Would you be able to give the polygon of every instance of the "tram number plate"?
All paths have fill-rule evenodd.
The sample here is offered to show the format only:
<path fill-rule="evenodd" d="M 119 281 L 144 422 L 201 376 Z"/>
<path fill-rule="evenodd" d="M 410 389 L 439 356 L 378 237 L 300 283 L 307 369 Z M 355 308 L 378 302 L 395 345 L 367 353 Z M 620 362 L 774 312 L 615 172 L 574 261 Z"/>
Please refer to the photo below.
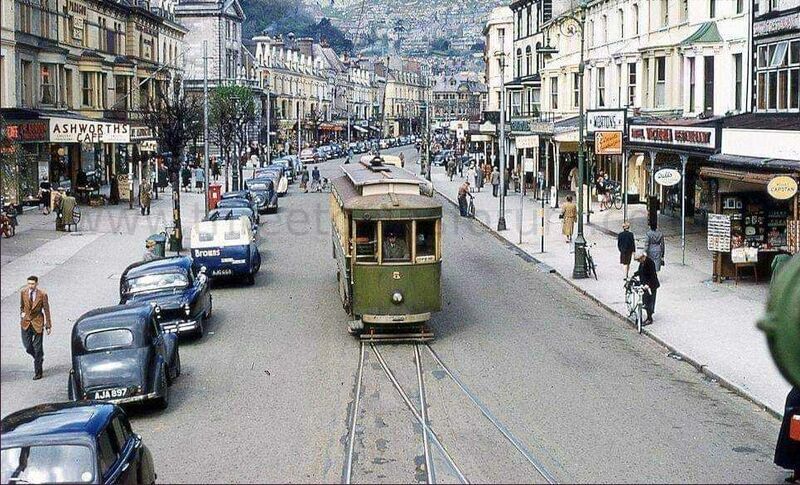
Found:
<path fill-rule="evenodd" d="M 127 393 L 127 388 L 117 388 L 113 389 L 106 389 L 94 392 L 94 399 L 116 399 L 125 397 Z"/>
<path fill-rule="evenodd" d="M 392 278 L 396 280 L 402 279 L 401 278 L 401 273 L 398 271 L 394 271 L 392 274 Z"/>

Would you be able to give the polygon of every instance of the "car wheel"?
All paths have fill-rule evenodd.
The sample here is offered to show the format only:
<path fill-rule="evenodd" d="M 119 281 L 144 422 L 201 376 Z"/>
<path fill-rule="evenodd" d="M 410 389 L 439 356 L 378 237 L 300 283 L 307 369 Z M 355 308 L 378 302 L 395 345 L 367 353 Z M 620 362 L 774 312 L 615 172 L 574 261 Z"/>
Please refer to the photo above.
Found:
<path fill-rule="evenodd" d="M 194 332 L 194 336 L 199 339 L 201 339 L 204 335 L 205 330 L 204 328 L 204 324 L 207 318 L 205 314 L 201 315 L 197 322 L 197 325 Z"/>
<path fill-rule="evenodd" d="M 167 382 L 167 375 L 162 366 L 162 370 L 160 380 L 160 386 L 162 390 L 161 396 L 157 397 L 156 404 L 157 408 L 163 410 L 167 409 L 169 404 L 169 386 Z"/>
<path fill-rule="evenodd" d="M 255 274 L 253 273 L 246 275 L 246 281 L 247 285 L 251 286 L 254 285 L 255 281 Z"/>
<path fill-rule="evenodd" d="M 180 354 L 177 348 L 176 350 L 175 365 L 174 364 L 175 370 L 175 378 L 179 377 L 181 373 L 181 363 Z"/>
<path fill-rule="evenodd" d="M 208 320 L 211 318 L 213 310 L 213 297 L 209 295 L 209 305 L 205 315 L 205 319 Z"/>

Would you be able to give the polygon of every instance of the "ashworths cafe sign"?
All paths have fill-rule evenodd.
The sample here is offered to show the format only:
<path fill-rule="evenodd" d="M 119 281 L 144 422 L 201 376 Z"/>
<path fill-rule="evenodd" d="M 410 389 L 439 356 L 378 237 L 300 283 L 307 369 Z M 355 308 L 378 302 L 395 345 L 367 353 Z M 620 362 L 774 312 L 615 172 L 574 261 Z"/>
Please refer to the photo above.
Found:
<path fill-rule="evenodd" d="M 106 122 L 90 120 L 82 120 L 63 118 L 50 118 L 49 141 L 55 143 L 130 143 L 130 128 L 128 124 Z"/>
<path fill-rule="evenodd" d="M 630 127 L 628 131 L 629 137 L 629 142 L 640 144 L 660 146 L 667 146 L 675 148 L 696 148 L 709 150 L 713 150 L 717 148 L 717 143 L 716 128 L 712 127 L 685 127 L 654 125 L 635 125 Z"/>

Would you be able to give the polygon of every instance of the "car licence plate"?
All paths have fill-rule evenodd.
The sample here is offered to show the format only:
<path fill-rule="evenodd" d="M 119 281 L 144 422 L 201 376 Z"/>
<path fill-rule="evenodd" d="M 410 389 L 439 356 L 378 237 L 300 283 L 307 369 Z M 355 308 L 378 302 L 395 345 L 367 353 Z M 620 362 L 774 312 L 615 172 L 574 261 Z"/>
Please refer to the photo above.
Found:
<path fill-rule="evenodd" d="M 94 396 L 93 399 L 101 400 L 106 399 L 115 399 L 124 398 L 127 394 L 128 388 L 115 388 L 113 389 L 106 389 L 94 392 Z"/>
<path fill-rule="evenodd" d="M 211 276 L 231 275 L 233 270 L 229 269 L 219 269 L 217 270 L 213 270 L 211 274 L 213 275 Z"/>

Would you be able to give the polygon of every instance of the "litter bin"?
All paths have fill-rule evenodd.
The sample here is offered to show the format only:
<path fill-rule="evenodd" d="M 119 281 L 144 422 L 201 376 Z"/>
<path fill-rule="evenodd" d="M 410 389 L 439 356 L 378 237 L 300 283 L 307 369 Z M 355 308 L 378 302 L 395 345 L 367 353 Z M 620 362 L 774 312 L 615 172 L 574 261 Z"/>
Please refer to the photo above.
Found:
<path fill-rule="evenodd" d="M 215 209 L 218 203 L 221 198 L 221 184 L 209 184 L 208 200 L 208 204 L 209 210 Z"/>
<path fill-rule="evenodd" d="M 166 241 L 166 237 L 164 233 L 159 233 L 148 236 L 147 242 L 152 241 L 155 243 L 154 251 L 156 255 L 160 258 L 165 257 Z"/>

